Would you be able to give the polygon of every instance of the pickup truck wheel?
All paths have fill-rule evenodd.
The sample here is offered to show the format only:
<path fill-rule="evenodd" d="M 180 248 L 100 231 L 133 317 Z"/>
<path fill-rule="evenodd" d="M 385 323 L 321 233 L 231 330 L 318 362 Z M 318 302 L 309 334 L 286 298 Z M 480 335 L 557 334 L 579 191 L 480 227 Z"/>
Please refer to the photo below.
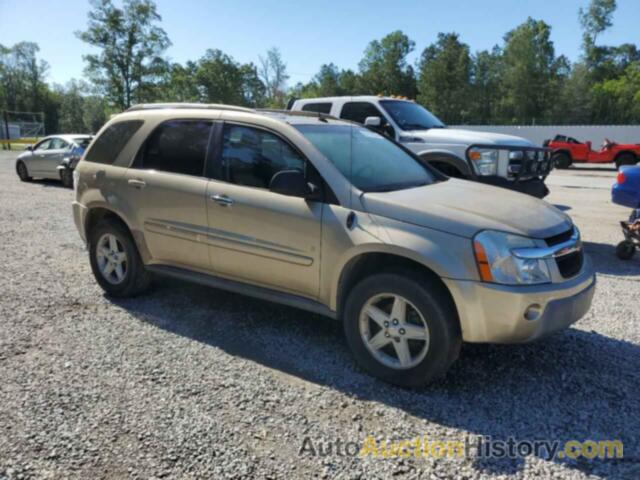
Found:
<path fill-rule="evenodd" d="M 89 249 L 90 262 L 93 273 L 98 283 L 107 294 L 114 297 L 128 297 L 137 295 L 147 290 L 151 282 L 151 275 L 146 270 L 141 260 L 133 239 L 127 229 L 118 223 L 106 221 L 101 223 L 94 228 L 90 234 Z"/>
<path fill-rule="evenodd" d="M 624 165 L 635 165 L 638 161 L 636 157 L 631 153 L 622 153 L 616 157 L 615 163 L 617 169 Z"/>
<path fill-rule="evenodd" d="M 344 327 L 347 340 L 358 364 L 369 373 L 387 382 L 402 386 L 415 386 L 422 385 L 445 373 L 458 356 L 461 344 L 461 336 L 455 308 L 441 286 L 424 278 L 405 274 L 383 273 L 366 278 L 354 287 L 347 300 L 344 313 Z"/>
<path fill-rule="evenodd" d="M 61 181 L 63 186 L 67 188 L 73 188 L 73 174 L 71 170 L 67 168 L 64 169 L 60 171 L 60 175 Z"/>
<path fill-rule="evenodd" d="M 559 169 L 564 169 L 569 168 L 572 163 L 571 158 L 565 153 L 563 152 L 553 153 L 552 162 L 555 167 Z"/>
<path fill-rule="evenodd" d="M 27 168 L 23 161 L 19 161 L 16 166 L 16 170 L 19 177 L 21 181 L 25 182 L 29 182 L 33 179 L 29 176 Z"/>

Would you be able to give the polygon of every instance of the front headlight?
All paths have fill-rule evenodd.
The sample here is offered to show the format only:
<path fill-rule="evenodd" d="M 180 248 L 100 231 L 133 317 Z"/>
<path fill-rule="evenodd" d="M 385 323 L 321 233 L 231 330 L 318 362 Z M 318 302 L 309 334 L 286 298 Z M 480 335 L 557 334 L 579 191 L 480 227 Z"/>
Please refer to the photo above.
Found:
<path fill-rule="evenodd" d="M 545 259 L 528 259 L 518 258 L 513 255 L 511 250 L 517 248 L 536 248 L 535 242 L 529 238 L 497 231 L 483 231 L 474 237 L 474 251 L 480 275 L 483 281 L 510 285 L 535 284 L 547 283 L 551 281 L 549 270 Z"/>
<path fill-rule="evenodd" d="M 495 149 L 487 149 L 473 148 L 469 150 L 469 158 L 473 161 L 476 166 L 478 174 L 483 176 L 496 175 L 497 171 L 499 155 L 499 151 Z"/>

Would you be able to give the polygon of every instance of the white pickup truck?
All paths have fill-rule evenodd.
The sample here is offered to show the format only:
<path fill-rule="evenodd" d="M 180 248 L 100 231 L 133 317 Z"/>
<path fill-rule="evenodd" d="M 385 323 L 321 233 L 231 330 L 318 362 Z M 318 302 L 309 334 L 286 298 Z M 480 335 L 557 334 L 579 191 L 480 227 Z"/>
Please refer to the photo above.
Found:
<path fill-rule="evenodd" d="M 500 134 L 448 128 L 434 115 L 420 105 L 412 101 L 394 97 L 370 96 L 355 96 L 351 97 L 332 97 L 305 99 L 295 99 L 289 102 L 288 110 L 314 112 L 360 123 L 384 133 L 447 175 L 481 182 L 511 189 L 542 198 L 549 194 L 544 182 L 552 167 L 548 151 L 535 145 L 524 138 Z"/>

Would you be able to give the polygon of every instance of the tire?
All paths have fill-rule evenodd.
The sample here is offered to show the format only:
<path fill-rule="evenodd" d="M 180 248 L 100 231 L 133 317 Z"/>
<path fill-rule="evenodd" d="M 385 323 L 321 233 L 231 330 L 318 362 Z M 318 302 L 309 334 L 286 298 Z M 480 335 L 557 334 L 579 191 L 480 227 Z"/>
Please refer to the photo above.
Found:
<path fill-rule="evenodd" d="M 16 171 L 19 177 L 22 182 L 30 182 L 33 178 L 29 176 L 27 168 L 23 161 L 19 161 L 16 166 Z"/>
<path fill-rule="evenodd" d="M 375 274 L 360 281 L 351 291 L 346 302 L 343 319 L 346 338 L 357 363 L 370 374 L 387 382 L 406 387 L 423 385 L 445 373 L 458 356 L 462 342 L 457 311 L 446 289 L 434 280 L 409 272 Z M 393 313 L 394 299 L 384 299 L 387 294 L 406 299 L 407 306 L 405 319 L 416 323 L 400 323 L 395 328 L 391 325 L 386 329 L 371 317 L 364 313 L 364 309 L 373 302 L 383 313 Z M 406 340 L 407 336 L 415 334 L 415 329 L 421 322 L 427 325 L 428 342 L 421 340 Z M 404 366 L 400 365 L 400 356 L 397 349 L 404 343 L 411 346 L 410 356 L 411 361 Z M 381 341 L 388 342 L 375 355 L 365 340 L 367 335 L 371 341 L 379 333 Z M 402 325 L 410 326 L 412 330 L 403 333 Z M 394 321 L 390 314 L 387 323 Z M 400 340 L 400 334 L 407 335 Z M 380 297 L 380 303 L 374 303 Z M 367 332 L 367 326 L 372 328 Z"/>
<path fill-rule="evenodd" d="M 636 246 L 631 242 L 626 240 L 619 243 L 616 247 L 616 254 L 619 259 L 623 260 L 627 260 L 631 259 L 634 255 L 636 250 Z"/>
<path fill-rule="evenodd" d="M 105 221 L 100 223 L 91 231 L 89 242 L 89 254 L 92 271 L 98 283 L 109 296 L 118 297 L 131 297 L 142 293 L 149 289 L 151 282 L 151 274 L 145 269 L 132 236 L 126 227 L 115 221 Z M 121 265 L 122 278 L 117 278 L 117 268 L 112 271 L 107 279 L 100 266 L 116 257 L 107 257 L 98 255 L 98 246 L 104 246 L 103 242 L 108 241 L 115 236 L 117 250 L 125 254 L 124 261 Z M 108 247 L 107 250 L 114 250 Z"/>
<path fill-rule="evenodd" d="M 61 182 L 64 187 L 72 189 L 73 187 L 73 173 L 70 169 L 66 168 L 60 171 L 60 176 Z"/>
<path fill-rule="evenodd" d="M 552 162 L 555 168 L 562 169 L 566 169 L 570 167 L 572 163 L 572 161 L 568 154 L 563 152 L 558 152 L 553 154 L 552 158 Z"/>
<path fill-rule="evenodd" d="M 615 162 L 617 170 L 618 169 L 622 166 L 625 165 L 635 165 L 638 161 L 635 155 L 631 153 L 622 153 L 617 156 Z"/>

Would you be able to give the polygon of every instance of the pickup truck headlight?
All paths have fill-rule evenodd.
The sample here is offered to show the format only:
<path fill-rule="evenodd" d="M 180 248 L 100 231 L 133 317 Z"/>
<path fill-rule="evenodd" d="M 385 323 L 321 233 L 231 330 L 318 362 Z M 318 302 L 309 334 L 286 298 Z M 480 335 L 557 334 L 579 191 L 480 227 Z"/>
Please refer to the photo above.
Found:
<path fill-rule="evenodd" d="M 476 165 L 478 174 L 483 176 L 496 175 L 497 173 L 499 155 L 499 151 L 495 149 L 489 149 L 471 148 L 468 153 L 469 157 L 474 163 Z"/>
<path fill-rule="evenodd" d="M 529 238 L 503 232 L 486 230 L 480 233 L 474 238 L 474 253 L 482 281 L 511 285 L 526 285 L 547 283 L 551 281 L 549 270 L 545 259 L 525 259 L 515 257 L 511 250 L 517 248 L 536 248 L 535 242 Z"/>

